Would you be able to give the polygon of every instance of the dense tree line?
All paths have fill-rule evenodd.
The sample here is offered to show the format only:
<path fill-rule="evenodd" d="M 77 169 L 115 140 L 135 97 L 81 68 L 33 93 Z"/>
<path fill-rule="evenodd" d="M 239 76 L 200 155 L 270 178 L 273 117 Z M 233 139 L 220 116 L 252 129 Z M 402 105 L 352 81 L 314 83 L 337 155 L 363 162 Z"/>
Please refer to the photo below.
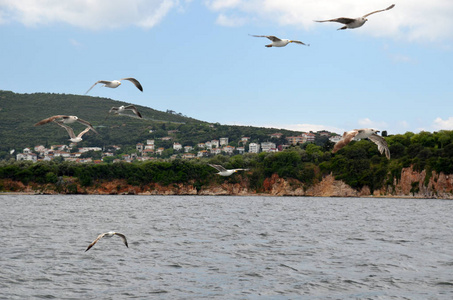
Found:
<path fill-rule="evenodd" d="M 354 188 L 368 186 L 371 191 L 387 186 L 392 186 L 395 179 L 400 179 L 402 169 L 411 166 L 417 171 L 427 170 L 428 178 L 431 171 L 453 174 L 453 131 L 440 131 L 435 133 L 423 132 L 416 134 L 410 132 L 386 137 L 392 156 L 390 160 L 379 153 L 375 144 L 365 140 L 351 143 L 335 154 L 331 153 L 331 145 L 327 144 L 320 146 L 313 144 L 298 145 L 281 152 L 238 155 L 232 156 L 218 156 L 196 160 L 182 160 L 178 159 L 169 161 L 161 160 L 145 162 L 120 163 L 82 164 L 66 162 L 43 162 L 33 163 L 29 162 L 1 161 L 0 166 L 0 178 L 21 181 L 25 184 L 32 182 L 41 184 L 48 183 L 56 184 L 62 178 L 68 177 L 76 178 L 82 186 L 90 186 L 99 181 L 108 181 L 114 179 L 125 179 L 130 185 L 146 185 L 153 182 L 165 185 L 190 182 L 198 187 L 211 183 L 226 181 L 233 182 L 247 178 L 250 188 L 261 191 L 265 179 L 275 174 L 283 178 L 299 180 L 306 188 L 322 179 L 322 176 L 332 173 L 336 178 L 344 181 Z M 207 163 L 221 164 L 227 168 L 249 168 L 250 171 L 224 178 L 213 175 L 217 172 Z"/>

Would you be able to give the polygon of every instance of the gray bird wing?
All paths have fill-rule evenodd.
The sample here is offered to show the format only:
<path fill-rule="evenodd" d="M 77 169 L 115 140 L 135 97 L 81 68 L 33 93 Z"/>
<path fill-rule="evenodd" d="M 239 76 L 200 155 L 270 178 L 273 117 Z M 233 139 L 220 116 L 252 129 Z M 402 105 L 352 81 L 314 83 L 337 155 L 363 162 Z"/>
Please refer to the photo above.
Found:
<path fill-rule="evenodd" d="M 325 20 L 317 20 L 314 22 L 338 22 L 346 25 L 351 23 L 355 21 L 355 19 L 353 18 L 349 18 L 342 17 L 333 19 Z"/>
<path fill-rule="evenodd" d="M 383 137 L 375 134 L 370 135 L 372 136 L 367 137 L 378 146 L 378 149 L 381 154 L 385 153 L 386 156 L 389 160 L 390 158 L 390 153 L 387 142 L 386 141 Z"/>
<path fill-rule="evenodd" d="M 61 127 L 63 127 L 68 133 L 71 139 L 72 138 L 76 138 L 76 137 L 72 128 L 57 121 L 54 121 L 54 123 L 55 123 Z"/>
<path fill-rule="evenodd" d="M 79 118 L 77 118 L 77 121 L 86 126 L 90 129 L 97 134 L 98 134 L 98 133 L 91 124 L 90 122 L 89 124 L 89 122 Z"/>
<path fill-rule="evenodd" d="M 220 165 L 211 164 L 207 164 L 210 166 L 214 168 L 220 172 L 228 171 L 222 166 Z"/>
<path fill-rule="evenodd" d="M 363 18 L 367 18 L 366 17 L 375 13 L 381 12 L 392 9 L 395 5 L 396 4 L 392 4 L 392 5 L 384 9 L 374 11 L 363 16 Z"/>
<path fill-rule="evenodd" d="M 295 43 L 303 45 L 310 46 L 309 44 L 306 44 L 300 41 L 294 40 L 291 41 L 294 43 Z"/>
<path fill-rule="evenodd" d="M 84 94 L 87 94 L 95 85 L 99 83 L 103 84 L 107 84 L 111 82 L 112 81 L 100 80 L 96 82 L 88 89 L 88 91 Z"/>
<path fill-rule="evenodd" d="M 83 135 L 88 132 L 91 128 L 87 126 L 83 131 L 79 133 L 77 137 L 80 138 L 82 138 Z"/>
<path fill-rule="evenodd" d="M 85 252 L 89 250 L 91 248 L 102 238 L 103 238 L 106 233 L 103 233 L 99 235 L 88 247 Z"/>
<path fill-rule="evenodd" d="M 133 111 L 139 118 L 142 118 L 142 116 L 135 106 L 133 105 L 129 105 L 125 107 L 125 109 L 129 109 Z"/>
<path fill-rule="evenodd" d="M 127 248 L 128 246 L 127 240 L 125 235 L 120 233 L 114 233 L 117 235 L 121 237 L 123 241 L 123 242 L 126 246 Z"/>
<path fill-rule="evenodd" d="M 281 41 L 281 39 L 275 36 L 261 35 L 252 35 L 250 36 L 257 37 L 265 37 L 274 42 L 279 41 Z"/>
<path fill-rule="evenodd" d="M 121 80 L 120 78 L 120 82 L 122 80 L 127 80 L 133 83 L 139 90 L 143 92 L 143 90 L 142 86 L 139 81 L 134 78 L 122 78 Z"/>

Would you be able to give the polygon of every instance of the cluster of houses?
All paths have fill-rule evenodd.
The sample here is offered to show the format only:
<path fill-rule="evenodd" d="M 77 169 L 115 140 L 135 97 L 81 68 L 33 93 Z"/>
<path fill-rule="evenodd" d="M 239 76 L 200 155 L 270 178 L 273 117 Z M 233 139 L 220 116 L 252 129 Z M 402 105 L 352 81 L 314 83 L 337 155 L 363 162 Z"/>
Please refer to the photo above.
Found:
<path fill-rule="evenodd" d="M 29 160 L 35 162 L 39 160 L 50 161 L 58 157 L 62 158 L 66 161 L 71 161 L 83 163 L 94 161 L 90 158 L 81 158 L 82 154 L 89 151 L 102 151 L 101 147 L 86 147 L 78 148 L 78 152 L 71 152 L 72 148 L 67 145 L 52 145 L 50 149 L 43 146 L 44 145 L 39 145 L 34 147 L 33 151 L 29 148 L 24 148 L 22 152 L 16 155 L 16 160 Z M 104 152 L 103 155 L 106 156 L 114 156 L 114 152 Z M 112 146 L 114 150 L 118 150 L 121 148 L 117 146 Z"/>
<path fill-rule="evenodd" d="M 333 135 L 327 131 L 321 131 L 316 134 L 312 133 L 303 133 L 298 136 L 294 136 L 286 137 L 287 144 L 278 145 L 272 141 L 268 141 L 259 143 L 250 142 L 250 137 L 242 137 L 236 147 L 229 145 L 229 138 L 227 137 L 199 143 L 195 146 L 183 145 L 177 142 L 173 142 L 173 154 L 171 158 L 181 157 L 187 159 L 206 157 L 219 154 L 231 155 L 236 154 L 267 152 L 279 152 L 293 145 L 309 142 L 315 142 L 316 136 L 326 136 L 331 141 L 335 143 L 342 137 L 337 135 Z M 61 157 L 66 161 L 70 161 L 82 163 L 91 162 L 101 162 L 101 160 L 96 161 L 90 157 L 82 158 L 82 154 L 89 151 L 102 151 L 102 158 L 115 156 L 115 152 L 121 148 L 118 146 L 109 146 L 107 151 L 99 147 L 83 147 L 73 151 L 74 143 L 70 146 L 64 145 L 53 145 L 49 149 L 41 145 L 35 146 L 33 151 L 29 148 L 23 149 L 23 152 L 16 155 L 16 160 L 30 160 L 35 162 L 39 160 L 50 161 L 57 157 Z M 115 158 L 113 162 L 123 161 L 128 162 L 135 160 L 143 161 L 153 159 L 162 155 L 166 149 L 162 147 L 156 148 L 154 139 L 149 139 L 144 143 L 140 143 L 136 144 L 136 153 L 130 154 L 124 154 L 119 158 Z M 270 135 L 270 140 L 275 139 L 281 139 L 282 133 L 275 133 Z"/>

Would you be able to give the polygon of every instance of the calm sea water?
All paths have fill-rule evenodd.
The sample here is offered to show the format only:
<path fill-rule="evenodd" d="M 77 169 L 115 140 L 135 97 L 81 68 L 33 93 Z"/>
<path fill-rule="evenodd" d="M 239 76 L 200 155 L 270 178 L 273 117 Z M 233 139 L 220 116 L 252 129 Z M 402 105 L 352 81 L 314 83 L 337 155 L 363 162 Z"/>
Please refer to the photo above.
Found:
<path fill-rule="evenodd" d="M 0 250 L 0 299 L 22 299 L 33 298 L 56 299 L 342 299 L 453 299 L 453 201 L 401 199 L 275 197 L 145 196 L 94 196 L 0 195 Z M 86 247 L 101 233 L 113 230 L 123 233 L 128 237 L 129 249 L 116 237 L 100 240 L 90 251 L 85 252 Z"/>

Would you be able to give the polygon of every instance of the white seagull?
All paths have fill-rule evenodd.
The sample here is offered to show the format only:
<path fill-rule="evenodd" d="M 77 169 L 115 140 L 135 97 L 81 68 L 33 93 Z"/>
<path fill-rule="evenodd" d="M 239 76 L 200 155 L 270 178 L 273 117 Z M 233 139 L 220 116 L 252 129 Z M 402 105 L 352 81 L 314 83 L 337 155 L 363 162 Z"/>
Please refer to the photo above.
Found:
<path fill-rule="evenodd" d="M 88 127 L 93 131 L 96 133 L 98 133 L 89 122 L 79 118 L 76 116 L 59 115 L 55 115 L 37 122 L 34 126 L 38 126 L 46 124 L 50 122 L 55 121 L 56 123 L 63 124 L 61 123 L 69 124 L 73 123 L 78 122 Z M 59 119 L 61 120 L 56 120 Z"/>
<path fill-rule="evenodd" d="M 220 172 L 216 173 L 221 176 L 229 176 L 238 171 L 247 171 L 250 169 L 225 169 L 223 166 L 219 165 L 211 164 L 207 164 L 210 166 L 214 168 Z"/>
<path fill-rule="evenodd" d="M 87 251 L 95 245 L 101 238 L 106 237 L 110 238 L 111 237 L 115 235 L 118 235 L 122 240 L 124 244 L 128 247 L 128 242 L 127 244 L 126 236 L 120 233 L 111 231 L 112 232 L 103 233 L 98 236 L 88 247 L 85 252 Z"/>
<path fill-rule="evenodd" d="M 382 136 L 376 135 L 380 131 L 373 129 L 366 128 L 364 129 L 355 129 L 351 131 L 344 132 L 342 139 L 336 143 L 332 152 L 333 154 L 348 144 L 353 140 L 358 140 L 368 138 L 378 146 L 378 150 L 382 155 L 385 151 L 386 158 L 390 159 L 390 152 L 386 140 Z"/>
<path fill-rule="evenodd" d="M 100 80 L 93 84 L 90 88 L 85 94 L 87 94 L 97 83 L 105 84 L 102 86 L 112 88 L 116 88 L 121 85 L 121 81 L 123 80 L 127 80 L 133 83 L 139 90 L 143 92 L 143 89 L 139 81 L 134 78 L 122 78 L 122 79 L 110 81 L 104 80 Z"/>
<path fill-rule="evenodd" d="M 69 141 L 74 142 L 72 143 L 77 143 L 82 141 L 82 136 L 90 130 L 91 128 L 87 126 L 85 129 L 76 136 L 75 136 L 74 132 L 72 128 L 57 121 L 54 121 L 56 124 L 66 129 L 70 137 Z"/>
<path fill-rule="evenodd" d="M 267 47 L 283 47 L 289 44 L 290 43 L 295 43 L 303 45 L 310 46 L 309 44 L 306 44 L 300 41 L 294 40 L 285 39 L 281 39 L 277 37 L 273 36 L 261 35 L 252 35 L 250 36 L 257 37 L 265 37 L 272 41 L 272 43 L 264 46 Z"/>
<path fill-rule="evenodd" d="M 136 116 L 137 115 L 140 118 L 142 118 L 142 116 L 135 106 L 134 105 L 130 105 L 126 106 L 122 105 L 124 106 L 116 107 L 112 107 L 109 112 L 110 113 L 120 114 L 126 110 L 132 110 Z"/>
<path fill-rule="evenodd" d="M 342 27 L 337 30 L 343 30 L 348 28 L 351 29 L 360 27 L 365 24 L 368 20 L 367 17 L 375 13 L 381 12 L 392 9 L 395 5 L 396 4 L 392 4 L 392 5 L 388 7 L 385 9 L 374 11 L 365 15 L 361 17 L 355 18 L 350 18 L 342 17 L 328 20 L 324 20 L 316 21 L 314 22 L 338 22 L 344 24 L 346 25 Z"/>

